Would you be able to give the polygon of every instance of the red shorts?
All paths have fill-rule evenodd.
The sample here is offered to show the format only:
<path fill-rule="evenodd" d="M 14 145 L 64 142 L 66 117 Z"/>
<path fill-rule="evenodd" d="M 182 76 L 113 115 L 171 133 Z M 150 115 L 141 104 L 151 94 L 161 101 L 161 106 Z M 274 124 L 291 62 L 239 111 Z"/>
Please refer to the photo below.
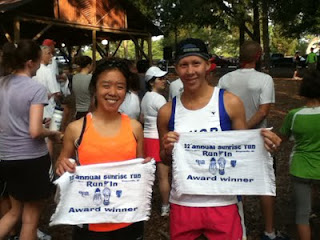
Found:
<path fill-rule="evenodd" d="M 171 204 L 170 211 L 170 240 L 194 240 L 202 234 L 206 236 L 208 240 L 242 240 L 242 227 L 239 212 L 236 204 L 218 207 L 190 207 Z"/>
<path fill-rule="evenodd" d="M 146 157 L 150 157 L 154 158 L 156 162 L 161 162 L 160 155 L 160 144 L 159 139 L 144 138 L 144 156 Z"/>

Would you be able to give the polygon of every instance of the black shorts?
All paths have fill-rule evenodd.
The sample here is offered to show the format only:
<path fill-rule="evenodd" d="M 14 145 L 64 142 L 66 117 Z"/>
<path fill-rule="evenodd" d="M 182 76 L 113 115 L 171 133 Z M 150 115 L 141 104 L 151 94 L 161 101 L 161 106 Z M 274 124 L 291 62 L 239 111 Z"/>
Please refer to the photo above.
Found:
<path fill-rule="evenodd" d="M 2 180 L 7 183 L 6 188 L 9 195 L 20 201 L 35 201 L 48 198 L 53 191 L 53 186 L 52 182 L 50 178 L 51 161 L 48 153 L 47 155 L 34 159 L 20 160 L 0 161 L 0 175 Z"/>
<path fill-rule="evenodd" d="M 7 187 L 6 186 L 6 182 L 4 181 L 0 178 L 0 198 L 5 197 L 3 198 L 8 197 Z"/>
<path fill-rule="evenodd" d="M 124 228 L 108 232 L 99 232 L 89 231 L 87 227 L 81 228 L 77 226 L 76 225 L 73 229 L 72 239 L 75 240 L 129 240 L 143 240 L 144 224 L 143 220 L 142 222 L 137 222 L 130 225 Z"/>

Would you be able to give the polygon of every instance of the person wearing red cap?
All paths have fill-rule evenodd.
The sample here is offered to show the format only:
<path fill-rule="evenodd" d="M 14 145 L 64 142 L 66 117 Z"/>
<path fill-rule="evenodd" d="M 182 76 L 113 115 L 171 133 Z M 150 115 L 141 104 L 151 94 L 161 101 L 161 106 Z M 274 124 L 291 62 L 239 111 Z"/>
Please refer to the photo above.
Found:
<path fill-rule="evenodd" d="M 56 43 L 54 40 L 50 39 L 45 39 L 42 44 L 42 46 L 46 46 L 50 48 L 53 56 L 51 62 L 48 66 L 56 76 L 56 80 L 55 83 L 60 90 L 63 95 L 66 96 L 70 95 L 71 92 L 70 91 L 68 87 L 69 83 L 69 81 L 66 75 L 67 74 L 60 74 L 59 69 L 56 58 L 55 57 L 55 47 Z"/>
<path fill-rule="evenodd" d="M 262 49 L 258 42 L 251 41 L 247 41 L 240 47 L 240 58 L 241 68 L 226 74 L 219 80 L 218 86 L 227 90 L 238 96 L 243 101 L 246 113 L 246 118 L 248 129 L 267 128 L 267 121 L 266 119 L 272 105 L 275 101 L 275 93 L 273 80 L 270 75 L 256 71 L 255 68 L 260 59 L 262 53 Z M 274 231 L 274 210 L 275 198 L 272 196 L 261 196 L 261 205 L 265 223 L 265 231 L 261 239 L 264 240 L 268 240 L 272 239 L 279 240 L 288 239 Z"/>
<path fill-rule="evenodd" d="M 179 133 L 186 132 L 195 132 L 193 133 L 246 129 L 245 111 L 242 102 L 238 97 L 231 93 L 210 85 L 207 79 L 207 72 L 210 68 L 209 55 L 205 43 L 201 40 L 192 38 L 183 40 L 178 44 L 176 52 L 176 60 L 175 69 L 181 80 L 183 82 L 184 90 L 181 95 L 175 97 L 172 101 L 167 103 L 159 110 L 158 119 L 158 127 L 160 143 L 160 155 L 162 160 L 169 165 L 172 161 L 173 144 L 179 140 Z M 208 240 L 238 240 L 243 238 L 243 230 L 237 204 L 237 196 L 207 195 L 199 195 L 179 194 L 177 191 L 177 182 L 175 169 L 172 168 L 173 175 L 170 197 L 170 232 L 171 240 L 192 240 L 197 238 L 202 234 L 206 236 Z M 266 149 L 270 151 L 274 150 L 280 145 L 281 139 L 275 134 L 267 130 L 262 130 L 261 133 L 264 137 Z"/>

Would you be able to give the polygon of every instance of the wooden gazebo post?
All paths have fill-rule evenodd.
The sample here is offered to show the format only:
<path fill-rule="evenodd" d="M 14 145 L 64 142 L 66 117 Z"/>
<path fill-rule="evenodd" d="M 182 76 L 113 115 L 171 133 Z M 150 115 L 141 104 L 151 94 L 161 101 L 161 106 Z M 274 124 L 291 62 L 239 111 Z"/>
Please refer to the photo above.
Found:
<path fill-rule="evenodd" d="M 14 43 L 17 43 L 20 39 L 20 22 L 19 18 L 14 18 L 13 26 L 14 30 Z"/>
<path fill-rule="evenodd" d="M 96 30 L 92 30 L 92 55 L 93 67 L 95 67 L 96 61 L 96 43 L 97 45 L 96 38 Z"/>
<path fill-rule="evenodd" d="M 148 57 L 150 66 L 152 66 L 152 36 L 150 33 L 147 40 L 148 40 Z"/>

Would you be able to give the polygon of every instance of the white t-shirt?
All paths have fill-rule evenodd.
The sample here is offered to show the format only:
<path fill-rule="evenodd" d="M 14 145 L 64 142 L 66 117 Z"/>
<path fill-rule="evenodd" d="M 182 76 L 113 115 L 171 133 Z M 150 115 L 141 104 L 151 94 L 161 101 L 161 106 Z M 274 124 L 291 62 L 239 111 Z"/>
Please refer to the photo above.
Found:
<path fill-rule="evenodd" d="M 144 137 L 147 138 L 158 139 L 159 137 L 157 127 L 157 117 L 159 109 L 166 103 L 166 99 L 161 95 L 159 93 L 153 92 L 146 92 L 142 100 L 141 105 L 141 114 L 143 114 L 144 118 Z"/>
<path fill-rule="evenodd" d="M 170 101 L 176 96 L 180 95 L 183 91 L 184 89 L 183 84 L 180 78 L 179 78 L 174 81 L 170 83 L 169 90 L 169 101 Z"/>
<path fill-rule="evenodd" d="M 270 75 L 263 73 L 259 72 L 252 68 L 248 69 L 239 69 L 229 73 L 225 74 L 219 81 L 218 86 L 231 92 L 239 97 L 243 101 L 246 113 L 246 117 L 247 121 L 258 111 L 260 105 L 264 104 L 273 103 L 275 102 L 275 97 L 274 84 L 273 80 Z M 256 126 L 256 128 L 262 128 L 267 127 L 267 121 L 265 118 L 261 123 Z"/>
<path fill-rule="evenodd" d="M 46 87 L 48 94 L 52 94 L 60 92 L 60 89 L 56 83 L 56 79 L 55 75 L 49 67 L 43 64 L 41 64 L 39 69 L 37 70 L 36 75 L 32 78 Z M 51 118 L 53 114 L 56 103 L 54 99 L 54 97 L 51 97 L 48 102 L 48 104 L 44 109 L 44 114 L 43 118 Z"/>
<path fill-rule="evenodd" d="M 136 94 L 129 91 L 130 92 L 127 92 L 123 103 L 121 104 L 119 108 L 119 112 L 123 113 L 127 115 L 132 119 L 136 119 L 137 120 L 139 119 L 140 111 L 140 102 L 139 98 Z"/>

